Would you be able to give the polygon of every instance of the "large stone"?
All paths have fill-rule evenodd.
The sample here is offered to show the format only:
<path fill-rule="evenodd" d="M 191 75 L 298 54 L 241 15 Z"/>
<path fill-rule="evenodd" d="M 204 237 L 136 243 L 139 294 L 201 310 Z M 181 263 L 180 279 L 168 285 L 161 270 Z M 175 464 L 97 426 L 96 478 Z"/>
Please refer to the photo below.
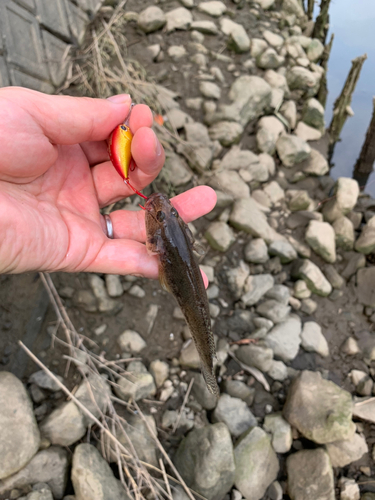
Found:
<path fill-rule="evenodd" d="M 234 144 L 239 142 L 242 134 L 244 130 L 243 126 L 239 123 L 234 122 L 230 121 L 220 121 L 212 125 L 209 129 L 209 135 L 212 140 L 218 140 L 223 146 L 228 147 Z"/>
<path fill-rule="evenodd" d="M 247 500 L 260 500 L 264 496 L 269 485 L 276 479 L 279 469 L 279 463 L 276 455 L 272 447 L 269 436 L 259 427 L 254 427 L 243 435 L 236 444 L 234 452 L 235 456 L 236 469 L 235 474 L 235 486 Z"/>
<path fill-rule="evenodd" d="M 319 444 L 325 444 L 340 440 L 352 439 L 355 431 L 355 425 L 352 421 L 352 413 L 353 407 L 351 394 L 343 390 L 331 381 L 324 380 L 319 372 L 303 371 L 294 381 L 289 390 L 288 396 L 283 410 L 284 416 L 292 426 L 296 427 L 305 437 Z"/>
<path fill-rule="evenodd" d="M 354 207 L 356 205 L 359 193 L 359 189 L 358 182 L 353 179 L 341 177 L 336 182 L 334 195 L 331 200 L 324 204 L 323 209 L 323 214 L 326 221 L 332 222 L 340 217 L 349 213 Z"/>
<path fill-rule="evenodd" d="M 359 302 L 367 306 L 375 308 L 375 267 L 371 267 L 367 268 L 359 269 L 357 273 L 357 294 Z"/>
<path fill-rule="evenodd" d="M 296 262 L 292 270 L 293 277 L 303 279 L 306 283 L 309 289 L 314 293 L 321 296 L 327 296 L 332 292 L 332 287 L 319 268 L 313 262 L 308 259 L 303 259 Z"/>
<path fill-rule="evenodd" d="M 223 498 L 233 485 L 235 472 L 235 467 L 232 442 L 228 427 L 223 423 L 217 423 L 212 425 L 208 425 L 202 428 L 192 430 L 181 442 L 174 458 L 174 462 L 178 470 L 188 486 L 210 500 L 214 500 Z"/>
<path fill-rule="evenodd" d="M 81 439 L 84 435 L 86 431 L 86 418 L 72 400 L 68 402 L 64 403 L 54 410 L 40 425 L 40 430 L 43 437 L 48 439 L 53 444 L 63 446 L 69 446 Z"/>
<path fill-rule="evenodd" d="M 288 71 L 286 76 L 289 87 L 292 90 L 300 90 L 304 91 L 307 95 L 313 97 L 318 92 L 321 77 L 319 73 L 312 72 L 305 68 L 298 66 L 294 66 Z"/>
<path fill-rule="evenodd" d="M 332 263 L 336 261 L 336 252 L 335 233 L 333 227 L 328 223 L 311 220 L 309 224 L 306 231 L 305 236 L 306 241 L 315 252 L 319 255 L 326 261 Z"/>
<path fill-rule="evenodd" d="M 213 413 L 213 422 L 222 422 L 226 424 L 232 436 L 238 437 L 250 428 L 257 425 L 257 421 L 249 409 L 246 403 L 240 399 L 232 397 L 227 394 L 222 394 L 219 399 L 216 407 Z"/>
<path fill-rule="evenodd" d="M 335 495 L 333 471 L 328 454 L 323 449 L 319 448 L 314 450 L 302 450 L 289 456 L 287 459 L 288 489 L 289 496 L 293 500 L 335 500 Z"/>
<path fill-rule="evenodd" d="M 22 469 L 36 453 L 38 451 L 40 440 L 40 436 L 38 428 L 33 412 L 32 402 L 23 384 L 13 374 L 3 371 L 0 375 L 0 454 L 1 458 L 0 463 L 0 479 L 6 478 Z"/>
<path fill-rule="evenodd" d="M 318 151 L 312 147 L 311 153 L 309 158 L 300 164 L 300 168 L 305 174 L 313 176 L 323 176 L 327 174 L 329 170 L 329 166 L 326 158 Z"/>
<path fill-rule="evenodd" d="M 279 138 L 276 143 L 277 152 L 282 162 L 285 167 L 291 167 L 302 162 L 307 159 L 308 159 L 311 152 L 310 146 L 303 140 L 296 136 L 287 134 L 282 134 Z"/>
<path fill-rule="evenodd" d="M 337 441 L 326 445 L 326 449 L 328 453 L 333 467 L 345 467 L 351 463 L 356 461 L 360 459 L 363 455 L 369 451 L 367 446 L 366 439 L 361 435 L 355 433 L 351 439 L 347 440 Z"/>
<path fill-rule="evenodd" d="M 298 353 L 301 340 L 300 336 L 301 332 L 301 320 L 297 317 L 290 317 L 285 321 L 278 324 L 273 328 L 270 331 L 267 335 L 264 341 L 272 350 L 276 358 L 280 358 L 283 362 L 288 362 L 294 359 Z"/>
<path fill-rule="evenodd" d="M 167 32 L 173 31 L 177 29 L 182 30 L 188 30 L 193 21 L 192 13 L 184 7 L 180 7 L 168 12 L 166 15 L 167 26 L 166 27 Z"/>
<path fill-rule="evenodd" d="M 279 137 L 285 130 L 284 125 L 274 116 L 265 116 L 260 119 L 258 123 L 258 129 L 256 137 L 257 141 L 257 146 L 260 151 L 273 155 L 276 149 L 276 143 Z"/>
<path fill-rule="evenodd" d="M 314 98 L 310 98 L 305 104 L 302 114 L 302 119 L 304 123 L 321 131 L 323 130 L 325 125 L 324 116 L 324 108 L 318 100 Z"/>
<path fill-rule="evenodd" d="M 354 228 L 352 222 L 347 217 L 343 216 L 334 221 L 332 225 L 335 232 L 336 246 L 343 249 L 345 251 L 349 251 L 353 249 L 355 239 Z"/>
<path fill-rule="evenodd" d="M 229 219 L 230 224 L 237 229 L 242 230 L 256 237 L 265 239 L 264 240 L 268 243 L 284 238 L 276 232 L 268 223 L 265 214 L 261 211 L 257 202 L 251 198 L 247 198 L 237 199 L 235 202 L 231 213 Z"/>
<path fill-rule="evenodd" d="M 307 321 L 303 326 L 301 337 L 301 344 L 304 349 L 309 352 L 316 352 L 323 357 L 327 357 L 329 354 L 329 349 L 327 341 L 322 332 L 320 327 L 317 323 L 312 321 Z"/>
<path fill-rule="evenodd" d="M 242 295 L 241 300 L 245 306 L 250 306 L 254 305 L 273 287 L 274 283 L 274 279 L 272 275 L 268 274 L 259 274 L 261 275 L 249 276 L 247 279 L 244 288 L 244 295 Z"/>
<path fill-rule="evenodd" d="M 54 497 L 58 500 L 63 498 L 68 478 L 68 467 L 69 463 L 67 451 L 59 447 L 51 446 L 50 448 L 41 451 L 36 454 L 25 467 L 15 474 L 0 482 L 0 495 L 15 488 L 23 488 L 31 484 L 40 483 L 45 483 L 49 485 Z"/>
<path fill-rule="evenodd" d="M 224 222 L 218 221 L 210 224 L 205 233 L 205 237 L 212 248 L 221 252 L 226 252 L 230 247 L 236 240 L 235 234 L 229 225 Z"/>
<path fill-rule="evenodd" d="M 150 33 L 158 30 L 164 26 L 166 22 L 166 17 L 163 11 L 159 7 L 155 6 L 149 6 L 139 14 L 138 19 L 138 25 L 140 29 L 146 33 Z"/>
<path fill-rule="evenodd" d="M 248 52 L 250 49 L 250 40 L 243 25 L 236 23 L 229 19 L 225 18 L 220 21 L 221 29 L 226 35 L 230 36 L 231 40 L 230 45 L 232 45 L 235 51 L 240 53 L 244 52 Z"/>
<path fill-rule="evenodd" d="M 111 469 L 107 462 L 103 459 L 96 447 L 87 443 L 81 443 L 75 449 L 73 457 L 72 470 L 72 481 L 76 500 L 130 500 L 124 489 L 120 481 L 115 478 Z"/>

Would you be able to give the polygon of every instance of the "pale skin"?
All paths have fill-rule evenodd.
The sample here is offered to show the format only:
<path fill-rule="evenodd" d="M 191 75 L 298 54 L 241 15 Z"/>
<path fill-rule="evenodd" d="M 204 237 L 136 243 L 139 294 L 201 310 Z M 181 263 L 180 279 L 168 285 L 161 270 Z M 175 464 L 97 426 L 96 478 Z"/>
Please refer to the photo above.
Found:
<path fill-rule="evenodd" d="M 124 184 L 109 160 L 106 141 L 112 130 L 125 119 L 129 112 L 131 100 L 127 95 L 116 96 L 107 100 L 46 95 L 24 88 L 11 87 L 0 89 L 0 273 L 21 273 L 31 271 L 93 272 L 125 275 L 129 274 L 157 279 L 158 273 L 157 257 L 148 255 L 145 245 L 144 211 L 135 212 L 121 210 L 110 213 L 114 231 L 114 240 L 107 237 L 104 219 L 99 209 L 134 193 Z M 139 191 L 151 183 L 159 173 L 164 163 L 164 151 L 151 127 L 153 119 L 150 109 L 144 105 L 137 105 L 131 110 L 130 127 L 133 133 L 132 156 L 138 168 L 131 172 L 131 182 Z M 209 187 L 199 186 L 175 197 L 172 202 L 184 220 L 190 222 L 212 210 L 216 201 L 215 192 Z"/>

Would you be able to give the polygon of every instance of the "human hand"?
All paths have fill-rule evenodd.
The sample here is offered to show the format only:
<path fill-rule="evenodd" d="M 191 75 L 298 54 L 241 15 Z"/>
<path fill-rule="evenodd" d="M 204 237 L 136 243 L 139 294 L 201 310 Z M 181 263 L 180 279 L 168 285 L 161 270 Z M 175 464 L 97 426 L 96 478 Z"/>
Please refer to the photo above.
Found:
<path fill-rule="evenodd" d="M 114 231 L 114 239 L 107 238 L 105 220 L 98 210 L 133 193 L 116 172 L 108 158 L 106 140 L 113 129 L 127 117 L 131 102 L 129 95 L 115 96 L 107 100 L 46 95 L 24 88 L 8 87 L 0 90 L 0 273 L 18 273 L 35 270 L 43 271 L 92 272 L 118 274 L 131 274 L 153 278 L 158 276 L 157 257 L 148 255 L 144 242 L 146 238 L 143 211 L 115 211 L 110 214 Z M 132 143 L 132 155 L 137 167 L 131 174 L 131 183 L 140 191 L 158 175 L 164 162 L 164 151 L 151 128 L 153 120 L 151 110 L 146 105 L 138 105 L 133 108 L 130 120 L 130 127 L 134 135 Z M 175 197 L 173 203 L 185 221 L 189 222 L 209 212 L 216 203 L 216 195 L 211 188 L 200 186 Z"/>

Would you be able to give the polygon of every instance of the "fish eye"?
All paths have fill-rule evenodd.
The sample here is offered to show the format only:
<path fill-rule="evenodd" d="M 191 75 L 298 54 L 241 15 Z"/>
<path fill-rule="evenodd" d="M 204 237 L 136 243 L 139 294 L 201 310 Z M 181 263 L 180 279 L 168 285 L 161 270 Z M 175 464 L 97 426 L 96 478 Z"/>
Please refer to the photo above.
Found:
<path fill-rule="evenodd" d="M 171 215 L 175 216 L 173 217 L 178 217 L 178 215 L 179 215 L 177 210 L 173 207 L 172 207 L 171 211 Z"/>
<path fill-rule="evenodd" d="M 127 126 L 123 125 L 121 125 L 120 128 L 125 131 L 129 130 L 128 129 Z"/>
<path fill-rule="evenodd" d="M 164 221 L 165 217 L 165 213 L 163 211 L 159 211 L 158 213 L 157 211 L 156 217 L 159 222 L 160 222 Z"/>

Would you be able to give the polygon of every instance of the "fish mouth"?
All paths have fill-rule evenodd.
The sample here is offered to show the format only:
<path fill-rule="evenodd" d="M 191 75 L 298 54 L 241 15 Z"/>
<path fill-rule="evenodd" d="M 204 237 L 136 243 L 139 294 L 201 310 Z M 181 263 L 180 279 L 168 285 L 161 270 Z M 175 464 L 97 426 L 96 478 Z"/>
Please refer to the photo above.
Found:
<path fill-rule="evenodd" d="M 150 195 L 147 200 L 144 207 L 146 211 L 157 210 L 163 203 L 167 202 L 170 203 L 168 198 L 165 194 L 156 192 Z"/>

